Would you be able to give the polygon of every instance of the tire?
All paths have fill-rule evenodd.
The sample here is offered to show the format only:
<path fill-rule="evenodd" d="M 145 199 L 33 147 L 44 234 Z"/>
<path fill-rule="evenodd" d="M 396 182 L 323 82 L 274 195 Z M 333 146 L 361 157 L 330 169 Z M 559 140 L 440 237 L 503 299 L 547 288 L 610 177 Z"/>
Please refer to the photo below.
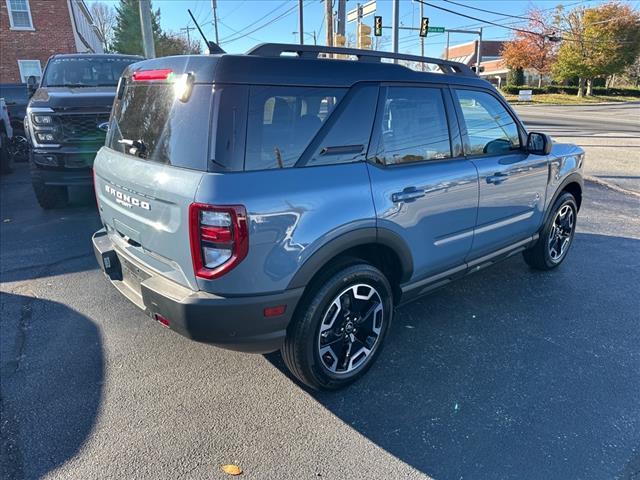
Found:
<path fill-rule="evenodd" d="M 539 238 L 535 245 L 522 253 L 527 264 L 535 269 L 544 271 L 556 268 L 564 261 L 572 244 L 575 233 L 577 214 L 577 202 L 571 193 L 565 192 L 554 202 Z"/>
<path fill-rule="evenodd" d="M 13 162 L 9 154 L 9 138 L 4 130 L 0 130 L 0 173 L 5 174 L 11 173 L 13 170 L 12 166 Z"/>
<path fill-rule="evenodd" d="M 342 263 L 329 271 L 318 281 L 311 284 L 287 330 L 287 335 L 281 352 L 285 363 L 293 375 L 306 385 L 317 390 L 335 390 L 346 386 L 365 374 L 380 353 L 383 342 L 392 320 L 393 312 L 393 295 L 388 280 L 380 270 L 360 260 L 355 260 L 349 264 Z"/>
<path fill-rule="evenodd" d="M 48 210 L 58 208 L 62 208 L 66 206 L 68 202 L 68 194 L 67 187 L 63 186 L 50 186 L 46 185 L 41 171 L 32 164 L 31 167 L 31 178 L 34 191 L 37 200 L 42 209 Z"/>

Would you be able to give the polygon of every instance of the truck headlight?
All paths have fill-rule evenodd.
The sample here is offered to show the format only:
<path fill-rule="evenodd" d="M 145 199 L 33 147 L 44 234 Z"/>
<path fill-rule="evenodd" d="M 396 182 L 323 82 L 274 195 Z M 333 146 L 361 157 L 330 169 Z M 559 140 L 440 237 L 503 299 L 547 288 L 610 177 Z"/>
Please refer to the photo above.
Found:
<path fill-rule="evenodd" d="M 35 124 L 40 125 L 50 125 L 54 122 L 52 116 L 48 115 L 33 115 L 33 119 Z"/>

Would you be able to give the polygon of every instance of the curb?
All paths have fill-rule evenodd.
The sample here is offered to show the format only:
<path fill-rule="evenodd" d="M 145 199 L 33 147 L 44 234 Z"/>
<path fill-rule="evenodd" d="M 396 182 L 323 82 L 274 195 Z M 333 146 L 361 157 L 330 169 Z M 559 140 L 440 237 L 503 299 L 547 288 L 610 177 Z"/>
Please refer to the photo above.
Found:
<path fill-rule="evenodd" d="M 608 182 L 600 179 L 596 177 L 588 176 L 584 176 L 585 181 L 610 189 L 620 193 L 630 195 L 635 197 L 640 198 L 640 192 L 638 192 L 621 187 L 613 183 Z"/>
<path fill-rule="evenodd" d="M 573 107 L 596 106 L 605 106 L 628 105 L 640 105 L 640 101 L 630 101 L 610 102 L 588 103 L 572 103 L 566 104 L 544 103 L 533 103 L 525 102 L 513 101 L 507 103 L 518 106 L 539 107 Z"/>

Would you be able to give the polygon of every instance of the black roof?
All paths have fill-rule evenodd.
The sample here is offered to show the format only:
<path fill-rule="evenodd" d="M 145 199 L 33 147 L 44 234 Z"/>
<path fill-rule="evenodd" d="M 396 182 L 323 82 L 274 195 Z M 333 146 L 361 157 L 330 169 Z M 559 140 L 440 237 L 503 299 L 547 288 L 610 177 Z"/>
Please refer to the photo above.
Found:
<path fill-rule="evenodd" d="M 130 76 L 134 71 L 154 69 L 171 69 L 175 72 L 193 72 L 196 83 L 217 83 L 312 86 L 349 87 L 358 82 L 371 81 L 382 82 L 386 81 L 403 82 L 440 83 L 459 85 L 468 85 L 487 86 L 488 82 L 477 77 L 467 66 L 443 60 L 401 55 L 400 59 L 409 58 L 416 62 L 419 58 L 428 63 L 438 62 L 444 64 L 449 73 L 422 72 L 413 70 L 400 64 L 381 62 L 380 58 L 394 58 L 392 53 L 342 49 L 338 51 L 363 56 L 357 60 L 344 60 L 312 57 L 304 55 L 292 56 L 277 56 L 272 54 L 278 45 L 268 44 L 257 47 L 246 54 L 235 55 L 230 54 L 174 56 L 146 60 L 130 65 L 123 76 Z M 324 47 L 305 47 L 314 52 L 324 52 Z M 302 46 L 292 46 L 299 50 Z M 262 54 L 266 49 L 269 54 Z"/>

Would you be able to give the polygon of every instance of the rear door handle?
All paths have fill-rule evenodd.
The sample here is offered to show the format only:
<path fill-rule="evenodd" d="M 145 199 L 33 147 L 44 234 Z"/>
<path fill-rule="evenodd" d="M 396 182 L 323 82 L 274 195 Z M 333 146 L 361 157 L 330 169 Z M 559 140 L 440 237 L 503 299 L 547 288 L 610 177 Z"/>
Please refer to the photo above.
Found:
<path fill-rule="evenodd" d="M 409 188 L 405 189 L 401 192 L 397 192 L 392 194 L 392 201 L 397 203 L 398 202 L 402 202 L 411 201 L 425 196 L 425 189 L 418 189 L 414 187 Z"/>
<path fill-rule="evenodd" d="M 499 172 L 497 172 L 492 175 L 486 177 L 486 182 L 490 184 L 499 184 L 507 180 L 507 179 L 509 175 L 505 173 Z"/>
<path fill-rule="evenodd" d="M 326 155 L 347 154 L 352 153 L 357 154 L 361 153 L 364 149 L 364 145 L 360 144 L 360 145 L 331 146 L 323 147 L 320 152 L 320 155 Z"/>

